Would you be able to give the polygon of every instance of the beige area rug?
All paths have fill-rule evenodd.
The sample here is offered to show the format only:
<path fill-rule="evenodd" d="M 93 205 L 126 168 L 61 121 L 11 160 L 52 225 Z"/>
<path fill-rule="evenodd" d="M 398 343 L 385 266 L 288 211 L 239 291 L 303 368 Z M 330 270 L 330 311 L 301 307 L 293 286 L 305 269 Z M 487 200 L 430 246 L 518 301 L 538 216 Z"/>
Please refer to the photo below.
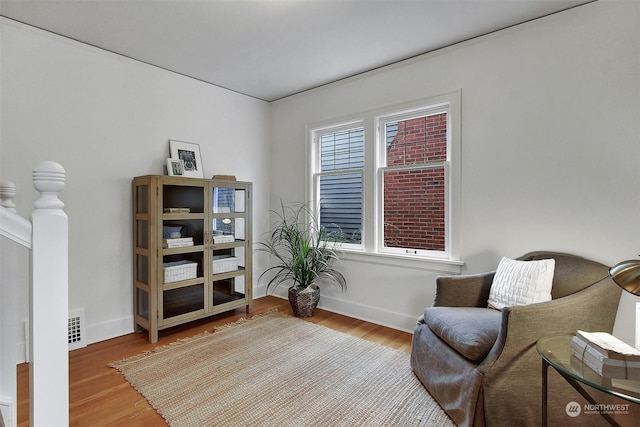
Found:
<path fill-rule="evenodd" d="M 408 354 L 280 313 L 269 313 L 219 328 L 213 333 L 207 333 L 162 347 L 153 351 L 111 364 L 140 392 L 171 426 L 278 426 L 454 426 L 454 424 L 431 397 L 411 371 Z"/>

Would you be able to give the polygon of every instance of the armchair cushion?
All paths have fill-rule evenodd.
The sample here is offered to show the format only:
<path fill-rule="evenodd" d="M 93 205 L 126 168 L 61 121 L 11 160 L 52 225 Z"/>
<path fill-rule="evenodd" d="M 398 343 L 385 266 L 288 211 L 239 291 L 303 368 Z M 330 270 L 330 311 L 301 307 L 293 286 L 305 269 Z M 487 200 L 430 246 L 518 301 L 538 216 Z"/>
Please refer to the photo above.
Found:
<path fill-rule="evenodd" d="M 441 307 L 429 307 L 424 310 L 424 321 L 433 332 L 456 351 L 468 359 L 478 362 L 483 360 L 487 355 L 496 341 L 500 328 L 502 316 L 501 312 L 487 308 Z"/>
<path fill-rule="evenodd" d="M 550 301 L 552 297 L 551 292 L 555 266 L 555 259 L 549 259 L 530 261 L 515 260 L 503 257 L 498 266 L 490 290 L 488 304 L 490 308 L 501 309 L 508 306 L 522 305 Z"/>

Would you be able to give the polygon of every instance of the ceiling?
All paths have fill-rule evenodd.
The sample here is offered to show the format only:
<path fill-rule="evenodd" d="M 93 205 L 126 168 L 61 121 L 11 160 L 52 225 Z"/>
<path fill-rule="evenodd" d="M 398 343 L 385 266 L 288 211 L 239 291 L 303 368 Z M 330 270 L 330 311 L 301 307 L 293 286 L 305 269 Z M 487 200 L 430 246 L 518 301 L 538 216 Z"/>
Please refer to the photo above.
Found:
<path fill-rule="evenodd" d="M 587 3 L 592 0 L 0 0 L 0 15 L 24 23 L 218 86 L 266 101 L 272 101 L 466 40 Z"/>

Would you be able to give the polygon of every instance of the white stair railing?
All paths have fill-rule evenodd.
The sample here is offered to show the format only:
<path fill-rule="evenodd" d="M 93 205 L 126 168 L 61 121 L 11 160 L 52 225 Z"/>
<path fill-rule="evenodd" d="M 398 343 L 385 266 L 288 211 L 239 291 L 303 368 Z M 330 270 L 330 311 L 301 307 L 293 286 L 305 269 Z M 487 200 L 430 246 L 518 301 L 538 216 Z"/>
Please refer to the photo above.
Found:
<path fill-rule="evenodd" d="M 31 222 L 20 216 L 16 213 L 15 204 L 13 200 L 16 194 L 16 187 L 14 183 L 9 181 L 3 181 L 0 185 L 0 196 L 2 200 L 1 206 L 5 209 L 0 209 L 0 235 L 8 238 L 18 243 L 27 248 L 31 249 L 31 239 L 32 227 Z"/>
<path fill-rule="evenodd" d="M 30 322 L 30 425 L 35 426 L 64 426 L 69 424 L 68 340 L 68 218 L 63 210 L 64 204 L 58 197 L 65 185 L 65 170 L 56 162 L 44 161 L 35 166 L 33 173 L 33 183 L 40 196 L 34 203 L 30 222 L 16 214 L 12 200 L 15 195 L 15 185 L 3 183 L 0 193 L 3 205 L 0 209 L 0 234 L 26 247 L 31 249 Z M 13 357 L 0 353 L 2 380 L 10 365 L 15 377 L 16 358 L 15 353 L 15 332 L 18 328 L 15 312 L 9 326 L 13 325 L 14 341 L 8 343 L 13 349 Z M 16 295 L 15 283 L 2 283 L 2 298 L 0 302 L 0 314 L 3 320 L 11 315 L 9 304 L 16 300 L 7 300 L 4 296 Z M 6 342 L 4 333 L 6 329 L 3 321 L 2 333 L 3 347 Z M 8 400 L 16 402 L 15 390 Z M 12 424 L 16 423 L 14 414 Z"/>
<path fill-rule="evenodd" d="M 5 427 L 15 427 L 17 423 L 17 407 L 16 403 L 17 389 L 16 367 L 17 361 L 16 347 L 18 322 L 17 309 L 15 303 L 18 299 L 16 269 L 18 262 L 17 247 L 6 239 L 0 241 L 2 261 L 4 268 L 0 282 L 0 415 Z M 8 181 L 0 182 L 0 234 L 30 249 L 31 243 L 31 223 L 25 219 L 17 215 L 13 199 L 16 194 L 16 187 L 14 183 Z M 12 271 L 7 271 L 9 266 Z"/>

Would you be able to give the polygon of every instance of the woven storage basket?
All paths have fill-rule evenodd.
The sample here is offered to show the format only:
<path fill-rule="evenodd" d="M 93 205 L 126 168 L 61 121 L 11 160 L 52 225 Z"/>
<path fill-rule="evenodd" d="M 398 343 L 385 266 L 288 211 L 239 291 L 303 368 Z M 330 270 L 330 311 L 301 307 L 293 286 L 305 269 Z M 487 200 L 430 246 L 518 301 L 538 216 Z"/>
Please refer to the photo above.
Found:
<path fill-rule="evenodd" d="M 192 279 L 197 277 L 197 263 L 191 261 L 184 260 L 172 262 L 163 263 L 164 279 L 164 283 L 171 283 L 184 280 Z"/>
<path fill-rule="evenodd" d="M 213 274 L 219 274 L 227 272 L 234 271 L 238 270 L 238 266 L 239 260 L 237 257 L 224 255 L 218 256 L 213 256 Z"/>
<path fill-rule="evenodd" d="M 312 317 L 320 299 L 320 288 L 315 285 L 310 285 L 309 288 L 314 289 L 311 291 L 305 290 L 303 293 L 291 286 L 288 291 L 288 298 L 291 306 L 296 317 Z"/>

